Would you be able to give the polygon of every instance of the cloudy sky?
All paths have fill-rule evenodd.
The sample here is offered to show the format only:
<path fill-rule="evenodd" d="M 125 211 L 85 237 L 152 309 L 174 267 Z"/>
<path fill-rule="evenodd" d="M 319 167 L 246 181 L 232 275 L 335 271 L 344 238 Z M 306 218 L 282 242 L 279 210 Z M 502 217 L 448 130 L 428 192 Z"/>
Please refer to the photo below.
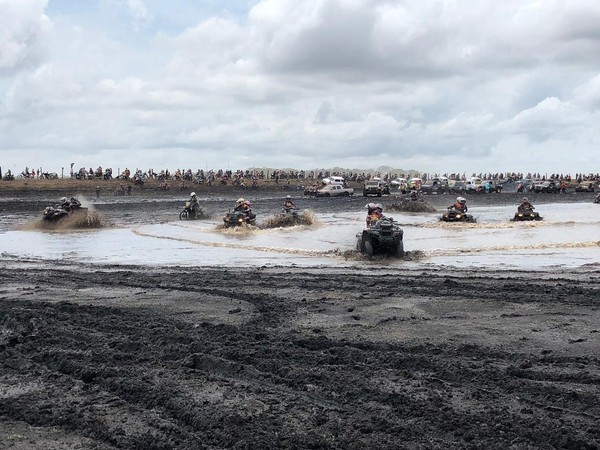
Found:
<path fill-rule="evenodd" d="M 17 171 L 33 166 L 59 172 L 73 161 L 76 167 L 209 168 L 291 167 L 305 169 L 320 167 L 375 168 L 381 166 L 436 172 L 491 171 L 600 172 L 600 2 L 596 0 L 449 0 L 445 1 L 381 0 L 0 0 L 0 167 Z"/>

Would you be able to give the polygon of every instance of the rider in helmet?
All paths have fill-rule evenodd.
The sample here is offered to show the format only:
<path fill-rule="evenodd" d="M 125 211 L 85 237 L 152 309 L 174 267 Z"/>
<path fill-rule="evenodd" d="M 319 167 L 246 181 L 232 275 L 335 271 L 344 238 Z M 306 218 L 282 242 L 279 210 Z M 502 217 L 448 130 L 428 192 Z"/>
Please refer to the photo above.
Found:
<path fill-rule="evenodd" d="M 189 201 L 193 212 L 196 213 L 199 211 L 200 207 L 199 200 L 195 192 L 191 192 Z"/>
<path fill-rule="evenodd" d="M 463 197 L 457 197 L 456 202 L 451 205 L 450 209 L 453 209 L 457 211 L 462 213 L 466 213 L 468 210 L 468 208 L 466 204 L 466 199 Z"/>
<path fill-rule="evenodd" d="M 243 211 L 244 204 L 246 200 L 243 198 L 239 198 L 236 202 L 236 206 L 234 209 L 234 211 Z"/>
<path fill-rule="evenodd" d="M 71 205 L 69 201 L 66 197 L 61 197 L 57 206 L 57 208 L 59 208 L 69 211 Z"/>
<path fill-rule="evenodd" d="M 518 207 L 518 212 L 521 213 L 525 211 L 526 210 L 532 210 L 535 208 L 534 207 L 528 200 L 528 198 L 524 197 L 523 199 L 522 197 L 521 203 Z"/>
<path fill-rule="evenodd" d="M 293 201 L 290 195 L 287 195 L 284 201 L 283 206 L 284 210 L 295 209 L 297 208 L 296 204 Z"/>
<path fill-rule="evenodd" d="M 375 224 L 375 223 L 383 218 L 383 213 L 382 215 L 383 207 L 381 204 L 370 203 L 366 205 L 367 209 L 367 216 L 366 220 L 367 226 L 371 226 Z"/>

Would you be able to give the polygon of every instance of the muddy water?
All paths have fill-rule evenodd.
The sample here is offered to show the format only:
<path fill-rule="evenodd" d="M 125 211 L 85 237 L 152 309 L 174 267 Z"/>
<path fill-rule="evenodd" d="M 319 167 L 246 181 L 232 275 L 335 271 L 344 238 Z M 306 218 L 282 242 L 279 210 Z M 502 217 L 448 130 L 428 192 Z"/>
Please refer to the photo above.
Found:
<path fill-rule="evenodd" d="M 135 204 L 129 198 L 120 203 L 108 202 L 103 213 L 112 226 L 101 230 L 61 232 L 41 231 L 34 226 L 37 220 L 33 214 L 8 214 L 4 216 L 5 231 L 0 233 L 0 247 L 4 255 L 104 263 L 199 266 L 227 265 L 234 266 L 291 266 L 350 266 L 373 264 L 395 267 L 426 267 L 440 265 L 461 267 L 552 268 L 598 265 L 600 260 L 600 206 L 588 203 L 550 203 L 539 205 L 537 209 L 544 218 L 541 222 L 512 223 L 509 219 L 514 215 L 514 205 L 474 206 L 469 210 L 477 219 L 477 224 L 451 224 L 438 221 L 439 214 L 390 214 L 404 229 L 405 250 L 419 253 L 420 257 L 407 260 L 390 259 L 370 261 L 353 254 L 357 234 L 362 229 L 364 216 L 360 199 L 333 212 L 317 212 L 315 225 L 286 228 L 224 230 L 220 228 L 221 213 L 213 213 L 213 218 L 206 221 L 176 221 L 172 209 L 178 206 L 150 200 L 135 203 L 138 208 L 122 205 Z M 265 221 L 269 215 L 264 212 L 258 217 Z M 144 206 L 145 212 L 141 215 L 139 205 Z"/>

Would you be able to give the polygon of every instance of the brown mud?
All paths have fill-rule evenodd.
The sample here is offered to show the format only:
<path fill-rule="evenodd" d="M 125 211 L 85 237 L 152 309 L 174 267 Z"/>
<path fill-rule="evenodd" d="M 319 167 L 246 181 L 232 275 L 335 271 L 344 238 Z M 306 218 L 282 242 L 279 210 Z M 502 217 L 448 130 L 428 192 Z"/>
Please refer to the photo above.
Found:
<path fill-rule="evenodd" d="M 315 215 L 313 211 L 309 210 L 305 210 L 298 213 L 296 217 L 291 214 L 280 214 L 269 217 L 262 225 L 261 223 L 261 228 L 279 228 L 297 226 L 303 225 L 308 226 L 315 224 Z"/>

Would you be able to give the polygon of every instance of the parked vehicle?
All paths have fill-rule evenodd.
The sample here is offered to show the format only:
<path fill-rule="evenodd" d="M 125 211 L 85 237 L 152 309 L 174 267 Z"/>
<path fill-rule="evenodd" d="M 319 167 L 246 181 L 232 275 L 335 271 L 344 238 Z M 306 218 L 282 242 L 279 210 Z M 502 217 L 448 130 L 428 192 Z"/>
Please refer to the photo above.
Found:
<path fill-rule="evenodd" d="M 461 180 L 457 180 L 452 183 L 449 183 L 448 189 L 448 193 L 456 194 L 461 195 L 466 193 L 466 185 L 467 187 L 466 181 Z"/>
<path fill-rule="evenodd" d="M 552 181 L 545 181 L 539 184 L 535 184 L 533 188 L 533 191 L 537 193 L 559 193 L 561 188 L 559 183 Z"/>
<path fill-rule="evenodd" d="M 407 192 L 408 186 L 408 181 L 404 178 L 396 178 L 390 182 L 390 185 L 401 193 L 404 194 L 408 193 Z"/>
<path fill-rule="evenodd" d="M 449 187 L 447 181 L 443 181 L 438 178 L 434 178 L 429 182 L 425 183 L 420 186 L 420 192 L 423 194 L 441 194 L 449 192 Z"/>
<path fill-rule="evenodd" d="M 353 188 L 347 188 L 342 185 L 336 184 L 330 184 L 324 186 L 316 191 L 316 197 L 330 197 L 345 196 L 349 196 L 354 194 Z"/>
<path fill-rule="evenodd" d="M 594 187 L 595 183 L 592 181 L 583 181 L 577 185 L 575 189 L 575 192 L 594 192 Z"/>
<path fill-rule="evenodd" d="M 380 197 L 385 194 L 386 195 L 390 194 L 389 186 L 384 181 L 380 180 L 372 180 L 365 183 L 363 190 L 363 196 L 365 197 L 373 195 Z"/>

